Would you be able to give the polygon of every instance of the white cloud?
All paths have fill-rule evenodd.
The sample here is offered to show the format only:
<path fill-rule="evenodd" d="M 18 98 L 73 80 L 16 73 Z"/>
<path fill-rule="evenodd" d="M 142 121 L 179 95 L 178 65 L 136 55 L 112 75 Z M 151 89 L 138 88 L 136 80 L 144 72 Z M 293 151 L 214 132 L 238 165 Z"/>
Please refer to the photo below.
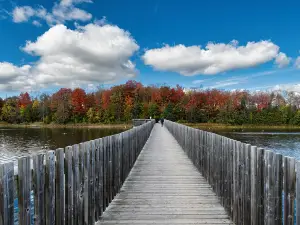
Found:
<path fill-rule="evenodd" d="M 43 6 L 39 6 L 35 8 L 28 6 L 19 6 L 15 7 L 12 13 L 14 23 L 20 23 L 29 21 L 32 18 L 34 18 L 33 24 L 36 25 L 41 22 L 36 19 L 45 20 L 48 25 L 52 26 L 56 24 L 62 24 L 68 21 L 88 21 L 92 19 L 92 15 L 84 10 L 75 7 L 75 4 L 84 3 L 82 2 L 91 3 L 93 2 L 89 0 L 62 0 L 58 3 L 55 3 L 53 7 L 51 12 L 48 12 Z"/>
<path fill-rule="evenodd" d="M 200 84 L 206 82 L 206 80 L 195 80 L 191 82 L 194 84 Z"/>
<path fill-rule="evenodd" d="M 279 68 L 281 68 L 285 67 L 289 65 L 291 61 L 291 58 L 290 57 L 286 57 L 288 56 L 284 53 L 281 52 L 276 56 L 275 61 L 275 62 Z"/>
<path fill-rule="evenodd" d="M 296 68 L 300 69 L 300 56 L 298 56 L 295 61 L 294 65 Z"/>
<path fill-rule="evenodd" d="M 87 24 L 89 25 L 72 30 L 63 25 L 57 25 L 51 28 L 33 42 L 29 40 L 22 49 L 27 53 L 40 57 L 41 58 L 22 74 L 19 71 L 24 67 L 18 67 L 11 64 L 5 69 L 0 70 L 2 75 L 6 80 L 8 85 L 4 86 L 0 86 L 0 89 L 10 89 L 19 90 L 25 86 L 27 88 L 40 88 L 55 85 L 68 87 L 72 83 L 75 85 L 85 85 L 114 82 L 119 79 L 125 78 L 129 79 L 135 76 L 137 72 L 134 64 L 130 61 L 130 57 L 140 48 L 127 31 L 125 31 L 116 26 L 110 25 L 105 25 L 101 26 L 94 24 Z"/>
<path fill-rule="evenodd" d="M 35 20 L 31 23 L 34 25 L 38 27 L 41 27 L 42 25 L 39 21 Z"/>
<path fill-rule="evenodd" d="M 146 65 L 149 65 L 158 70 L 176 72 L 186 76 L 191 76 L 199 74 L 208 74 L 210 75 L 232 70 L 236 69 L 253 67 L 265 63 L 274 59 L 278 55 L 279 47 L 270 41 L 249 42 L 244 46 L 238 46 L 238 42 L 235 40 L 228 44 L 220 43 L 208 43 L 205 48 L 201 48 L 201 46 L 185 46 L 181 44 L 174 46 L 165 45 L 164 47 L 160 48 L 147 50 L 142 57 Z"/>
<path fill-rule="evenodd" d="M 290 83 L 286 84 L 280 84 L 276 85 L 268 90 L 272 91 L 283 91 L 296 92 L 300 93 L 300 83 Z"/>
<path fill-rule="evenodd" d="M 226 80 L 225 82 L 219 81 L 221 82 L 216 82 L 216 84 L 209 87 L 209 88 L 213 89 L 217 89 L 218 88 L 230 86 L 235 85 L 240 83 L 237 81 L 231 81 L 227 82 Z"/>
<path fill-rule="evenodd" d="M 61 0 L 60 4 L 64 6 L 69 6 L 73 4 L 86 3 L 91 3 L 94 1 L 90 0 Z"/>
<path fill-rule="evenodd" d="M 31 17 L 35 15 L 35 11 L 32 7 L 28 6 L 25 6 L 21 7 L 15 7 L 12 13 L 13 17 L 13 21 L 16 23 L 27 22 Z"/>

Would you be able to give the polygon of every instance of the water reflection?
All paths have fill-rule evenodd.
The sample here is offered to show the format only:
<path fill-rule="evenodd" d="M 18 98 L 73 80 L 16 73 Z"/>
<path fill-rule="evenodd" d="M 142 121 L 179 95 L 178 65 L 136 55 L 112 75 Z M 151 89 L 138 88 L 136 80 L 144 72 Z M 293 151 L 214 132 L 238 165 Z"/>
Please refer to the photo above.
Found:
<path fill-rule="evenodd" d="M 34 154 L 48 150 L 53 149 L 59 148 L 102 137 L 110 135 L 124 131 L 124 129 L 82 128 L 0 128 L 0 161 L 8 160 L 23 155 Z"/>
<path fill-rule="evenodd" d="M 285 131 L 281 132 L 275 131 L 277 132 L 269 132 L 271 131 L 265 132 L 233 132 L 215 131 L 215 132 L 230 138 L 246 143 L 260 147 L 282 154 L 286 156 L 294 157 L 300 160 L 300 132 L 289 132 Z"/>

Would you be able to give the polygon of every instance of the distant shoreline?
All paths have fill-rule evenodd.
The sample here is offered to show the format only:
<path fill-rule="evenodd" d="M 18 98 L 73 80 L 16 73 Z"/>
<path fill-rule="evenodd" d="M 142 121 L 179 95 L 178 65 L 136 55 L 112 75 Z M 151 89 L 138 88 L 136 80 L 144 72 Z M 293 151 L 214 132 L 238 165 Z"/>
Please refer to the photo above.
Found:
<path fill-rule="evenodd" d="M 108 124 L 90 124 L 86 123 L 68 124 L 45 124 L 41 122 L 30 123 L 26 124 L 9 124 L 11 123 L 0 122 L 0 127 L 4 127 L 21 128 L 96 128 L 115 129 L 129 129 L 133 127 L 134 126 L 130 123 Z"/>
<path fill-rule="evenodd" d="M 53 123 L 49 124 L 45 124 L 41 122 L 30 123 L 12 124 L 5 122 L 0 122 L 0 127 L 26 128 L 94 128 L 117 129 L 129 129 L 133 127 L 133 123 L 127 123 L 105 124 L 99 124 L 101 123 L 96 124 L 82 123 L 70 124 L 72 123 L 66 124 L 57 124 Z M 283 130 L 300 130 L 300 126 L 286 125 L 260 125 L 250 124 L 238 125 L 234 125 L 215 123 L 182 123 L 184 125 L 205 130 L 219 130 L 226 129 L 224 130 L 231 129 L 259 129 L 270 130 L 274 129 Z"/>
<path fill-rule="evenodd" d="M 211 130 L 216 129 L 214 130 L 231 129 L 259 129 L 270 130 L 274 129 L 281 130 L 300 130 L 300 126 L 288 125 L 260 125 L 250 124 L 238 125 L 234 125 L 215 123 L 184 123 L 184 125 L 196 128 L 207 130 Z"/>

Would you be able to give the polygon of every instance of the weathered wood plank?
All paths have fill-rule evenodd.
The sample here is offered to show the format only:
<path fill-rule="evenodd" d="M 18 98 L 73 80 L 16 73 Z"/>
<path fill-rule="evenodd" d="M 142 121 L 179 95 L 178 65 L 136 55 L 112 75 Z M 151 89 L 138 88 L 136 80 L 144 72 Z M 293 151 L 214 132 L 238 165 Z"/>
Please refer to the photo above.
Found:
<path fill-rule="evenodd" d="M 295 159 L 293 158 L 288 157 L 284 157 L 284 224 L 287 225 L 294 225 L 294 204 L 295 194 L 296 182 L 295 163 Z"/>
<path fill-rule="evenodd" d="M 13 225 L 14 223 L 14 190 L 15 192 L 14 183 L 14 164 L 15 163 L 11 162 L 9 163 L 1 164 L 0 167 L 0 224 L 3 225 Z"/>
<path fill-rule="evenodd" d="M 45 170 L 44 161 L 45 155 L 43 154 L 39 154 L 41 155 L 37 155 L 33 156 L 33 183 L 34 203 L 34 224 L 37 225 L 44 225 L 45 223 L 45 190 L 44 192 L 45 184 Z"/>
<path fill-rule="evenodd" d="M 89 204 L 90 198 L 90 175 L 89 177 L 90 171 L 90 144 L 89 142 L 85 142 L 84 145 L 84 152 L 83 150 L 84 157 L 83 161 L 84 165 L 84 184 L 83 191 L 84 215 L 84 224 L 89 225 L 90 225 L 89 220 L 90 222 L 90 217 L 89 219 L 90 213 L 89 214 L 90 206 L 90 202 Z"/>
<path fill-rule="evenodd" d="M 79 205 L 80 199 L 80 182 L 79 163 L 79 145 L 77 144 L 75 145 L 73 145 L 73 161 L 72 165 L 73 175 L 73 192 L 74 190 L 73 198 L 73 202 L 74 206 L 73 211 L 74 224 L 77 225 L 79 224 L 79 220 L 80 204 Z"/>
<path fill-rule="evenodd" d="M 300 225 L 300 163 L 299 160 L 296 164 L 296 173 L 297 171 L 296 178 L 296 224 L 299 225 Z"/>
<path fill-rule="evenodd" d="M 45 209 L 46 215 L 46 225 L 51 225 L 55 224 L 55 153 L 54 151 L 50 151 L 46 153 L 46 158 L 45 177 L 45 203 L 46 211 Z"/>
<path fill-rule="evenodd" d="M 85 145 L 84 143 L 80 143 L 79 146 L 79 180 L 80 184 L 79 189 L 79 193 L 78 212 L 78 225 L 82 225 L 84 222 L 84 190 L 85 178 L 84 167 L 85 149 Z"/>
<path fill-rule="evenodd" d="M 56 170 L 55 189 L 55 198 L 58 200 L 55 202 L 55 206 L 56 212 L 55 214 L 56 218 L 56 224 L 59 225 L 64 225 L 65 223 L 65 187 L 64 160 L 65 160 L 64 155 L 64 148 L 60 148 L 55 151 L 56 159 L 56 163 L 55 161 L 56 166 Z"/>
<path fill-rule="evenodd" d="M 89 224 L 94 225 L 95 221 L 95 144 L 94 140 L 90 141 L 89 142 L 89 152 L 90 156 L 89 175 Z"/>
<path fill-rule="evenodd" d="M 100 178 L 99 180 L 100 174 L 100 152 L 99 143 L 99 139 L 97 139 L 94 141 L 95 147 L 95 151 L 94 156 L 95 154 L 95 180 L 94 178 L 95 184 L 94 186 L 95 190 L 95 216 L 96 222 L 99 218 L 100 220 L 101 209 L 100 205 L 102 205 L 101 202 L 100 200 L 99 202 L 100 196 L 99 198 L 100 192 Z"/>
<path fill-rule="evenodd" d="M 257 205 L 257 200 L 258 202 L 257 196 L 257 192 L 256 194 L 258 184 L 259 184 L 258 180 L 257 171 L 257 147 L 255 146 L 251 146 L 251 225 L 256 225 L 258 221 L 258 217 L 257 212 L 258 214 Z"/>
<path fill-rule="evenodd" d="M 74 221 L 74 210 L 73 212 L 74 206 L 74 188 L 73 171 L 73 167 L 72 169 L 73 163 L 73 147 L 68 145 L 65 149 L 65 197 L 65 223 L 69 225 L 73 225 Z"/>
<path fill-rule="evenodd" d="M 282 225 L 282 200 L 283 180 L 283 156 L 280 154 L 275 154 L 274 163 L 273 162 L 274 170 L 274 174 L 273 174 L 275 181 L 274 189 L 275 209 L 275 221 L 274 225 Z"/>
<path fill-rule="evenodd" d="M 22 225 L 30 225 L 31 221 L 30 206 L 30 202 L 31 182 L 31 174 L 30 161 L 30 157 L 23 157 L 18 160 L 18 198 L 19 218 L 19 224 Z"/>

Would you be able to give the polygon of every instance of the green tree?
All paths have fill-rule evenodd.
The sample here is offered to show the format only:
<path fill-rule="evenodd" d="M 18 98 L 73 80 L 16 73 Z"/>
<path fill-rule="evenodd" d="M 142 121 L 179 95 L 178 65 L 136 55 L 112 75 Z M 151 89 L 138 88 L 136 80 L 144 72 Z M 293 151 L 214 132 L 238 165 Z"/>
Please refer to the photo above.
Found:
<path fill-rule="evenodd" d="M 160 114 L 160 111 L 158 105 L 155 103 L 150 103 L 149 108 L 149 116 L 151 116 L 153 118 L 159 118 Z"/>
<path fill-rule="evenodd" d="M 17 102 L 16 99 L 12 98 L 8 98 L 2 108 L 2 120 L 11 123 L 16 123 L 18 122 L 19 110 L 17 106 Z"/>

